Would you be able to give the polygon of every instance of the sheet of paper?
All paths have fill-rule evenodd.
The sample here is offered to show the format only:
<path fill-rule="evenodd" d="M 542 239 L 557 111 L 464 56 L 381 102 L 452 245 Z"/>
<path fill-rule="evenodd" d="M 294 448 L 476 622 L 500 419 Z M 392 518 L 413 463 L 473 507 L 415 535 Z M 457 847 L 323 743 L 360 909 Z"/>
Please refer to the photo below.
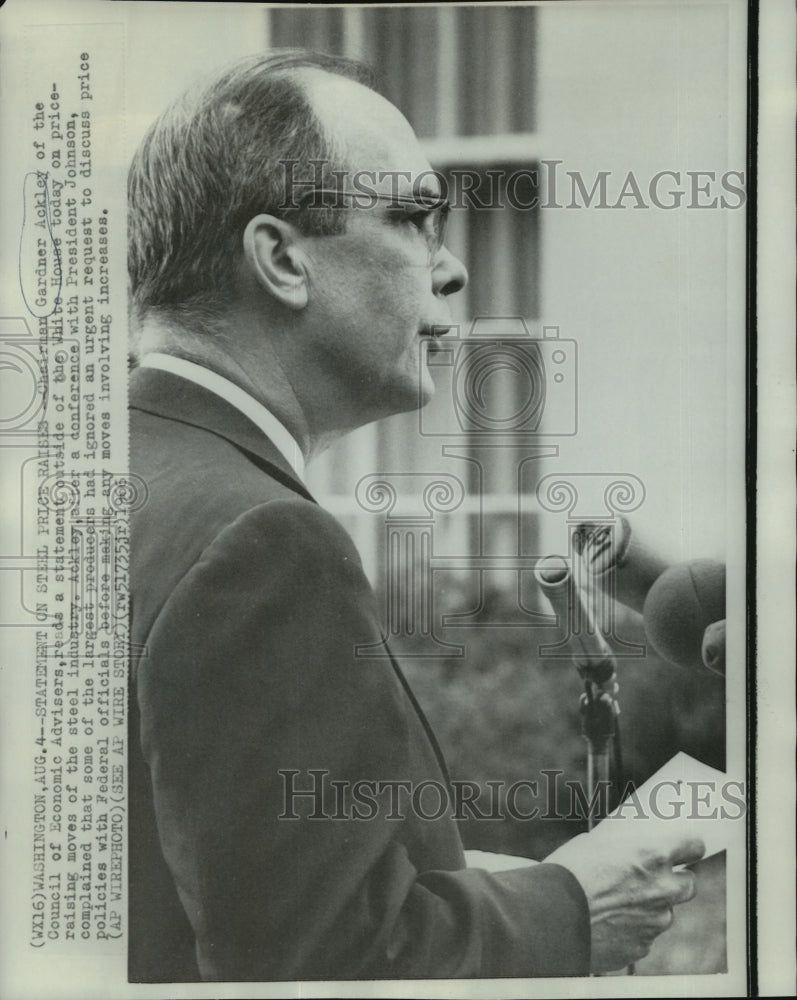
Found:
<path fill-rule="evenodd" d="M 602 821 L 597 829 L 609 836 L 618 836 L 642 842 L 655 838 L 662 829 L 673 838 L 692 837 L 704 841 L 706 859 L 723 850 L 744 850 L 745 839 L 743 830 L 747 809 L 744 793 L 745 785 L 743 775 L 733 779 L 727 774 L 702 763 L 683 753 L 679 753 L 625 798 L 623 802 Z"/>

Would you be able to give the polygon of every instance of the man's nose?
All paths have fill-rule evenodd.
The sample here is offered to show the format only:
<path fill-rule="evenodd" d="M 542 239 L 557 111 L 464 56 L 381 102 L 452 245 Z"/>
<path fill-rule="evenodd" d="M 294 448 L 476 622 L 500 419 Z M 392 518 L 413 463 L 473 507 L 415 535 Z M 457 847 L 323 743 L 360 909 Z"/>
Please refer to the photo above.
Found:
<path fill-rule="evenodd" d="M 468 283 L 468 271 L 460 259 L 449 251 L 444 245 L 438 252 L 433 269 L 433 293 L 448 296 L 460 291 Z"/>

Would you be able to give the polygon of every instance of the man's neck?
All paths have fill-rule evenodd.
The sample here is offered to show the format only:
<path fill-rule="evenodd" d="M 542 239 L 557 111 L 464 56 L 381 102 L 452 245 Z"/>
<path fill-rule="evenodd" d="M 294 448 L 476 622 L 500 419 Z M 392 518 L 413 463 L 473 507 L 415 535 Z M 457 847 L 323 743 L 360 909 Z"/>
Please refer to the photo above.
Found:
<path fill-rule="evenodd" d="M 287 429 L 269 409 L 242 389 L 218 373 L 204 366 L 174 355 L 152 352 L 145 355 L 140 362 L 141 367 L 164 371 L 196 384 L 225 400 L 257 426 L 279 451 L 300 479 L 304 479 L 305 460 L 299 445 Z"/>
<path fill-rule="evenodd" d="M 306 418 L 304 410 L 278 355 L 269 339 L 262 337 L 257 341 L 257 351 L 246 349 L 246 341 L 241 336 L 232 337 L 222 329 L 202 337 L 157 320 L 151 320 L 142 325 L 139 340 L 139 359 L 153 352 L 168 355 L 191 362 L 218 374 L 246 393 L 272 413 L 296 441 L 308 462 L 327 448 L 345 432 L 329 428 L 313 433 Z"/>

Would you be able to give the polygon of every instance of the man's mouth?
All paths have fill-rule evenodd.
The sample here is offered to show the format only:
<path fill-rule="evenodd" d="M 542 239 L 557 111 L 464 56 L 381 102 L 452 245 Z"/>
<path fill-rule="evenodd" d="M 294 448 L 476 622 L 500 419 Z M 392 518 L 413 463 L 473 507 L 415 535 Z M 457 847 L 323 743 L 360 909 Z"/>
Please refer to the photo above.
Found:
<path fill-rule="evenodd" d="M 419 336 L 430 339 L 433 343 L 452 330 L 453 324 L 433 324 L 435 325 L 423 326 L 419 331 Z"/>
<path fill-rule="evenodd" d="M 443 351 L 445 347 L 444 334 L 448 333 L 452 326 L 438 325 L 433 326 L 424 326 L 419 331 L 420 345 L 425 357 L 428 358 Z"/>

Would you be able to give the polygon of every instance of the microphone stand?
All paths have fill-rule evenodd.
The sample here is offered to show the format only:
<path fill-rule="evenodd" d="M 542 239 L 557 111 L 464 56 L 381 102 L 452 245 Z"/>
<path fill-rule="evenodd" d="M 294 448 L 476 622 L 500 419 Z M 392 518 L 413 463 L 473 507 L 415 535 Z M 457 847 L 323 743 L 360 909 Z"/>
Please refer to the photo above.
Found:
<path fill-rule="evenodd" d="M 584 686 L 579 702 L 582 724 L 582 733 L 587 745 L 587 822 L 589 831 L 609 812 L 608 796 L 611 783 L 610 754 L 617 737 L 618 689 L 612 652 L 600 629 L 596 627 L 594 610 L 595 588 L 584 589 L 577 584 L 566 559 L 557 555 L 540 560 L 535 570 L 535 577 L 560 621 L 567 628 L 569 652 Z M 588 584 L 592 578 L 586 573 Z"/>
<path fill-rule="evenodd" d="M 567 560 L 557 555 L 541 559 L 534 570 L 536 580 L 545 594 L 560 623 L 566 625 L 568 636 L 566 642 L 584 687 L 579 699 L 579 706 L 582 722 L 582 733 L 587 745 L 587 825 L 589 831 L 608 814 L 611 783 L 610 753 L 614 745 L 618 766 L 620 761 L 618 719 L 619 714 L 618 689 L 613 654 L 603 634 L 596 625 L 595 600 L 598 595 L 592 575 L 586 572 L 587 588 L 582 588 L 576 583 Z M 635 968 L 633 964 L 627 966 L 629 976 L 634 974 Z M 581 559 L 575 565 L 582 567 Z M 601 803 L 601 791 L 605 794 Z"/>
<path fill-rule="evenodd" d="M 578 699 L 582 722 L 582 733 L 587 745 L 587 828 L 591 831 L 599 820 L 603 819 L 609 810 L 608 796 L 611 785 L 610 753 L 617 740 L 617 717 L 620 708 L 617 699 L 618 687 L 613 664 L 608 660 L 595 663 L 579 663 L 578 658 L 574 657 L 575 664 L 584 684 L 584 691 Z M 606 791 L 605 798 L 600 799 L 602 788 Z"/>
<path fill-rule="evenodd" d="M 574 662 L 584 684 L 584 692 L 580 698 L 580 709 L 582 720 L 582 734 L 587 744 L 587 823 L 589 831 L 610 812 L 609 794 L 612 786 L 610 762 L 611 749 L 615 751 L 616 772 L 615 776 L 618 798 L 621 794 L 621 757 L 618 720 L 620 709 L 617 697 L 619 690 L 612 652 L 600 628 L 596 623 L 599 619 L 595 605 L 601 596 L 593 577 L 588 570 L 584 573 L 587 583 L 586 587 L 571 586 L 568 598 L 570 609 L 570 625 L 575 627 L 578 651 L 573 655 Z M 635 963 L 630 963 L 625 971 L 628 976 L 635 976 Z M 600 800 L 600 789 L 605 789 L 605 799 Z"/>

